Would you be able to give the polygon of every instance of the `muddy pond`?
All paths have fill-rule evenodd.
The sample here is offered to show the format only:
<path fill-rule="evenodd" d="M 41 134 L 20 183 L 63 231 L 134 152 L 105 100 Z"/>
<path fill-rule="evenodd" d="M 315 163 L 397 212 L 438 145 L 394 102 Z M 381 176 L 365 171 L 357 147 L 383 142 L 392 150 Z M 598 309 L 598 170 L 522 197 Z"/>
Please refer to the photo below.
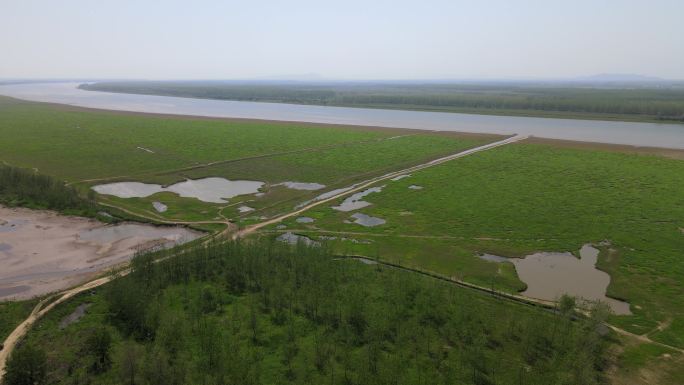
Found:
<path fill-rule="evenodd" d="M 551 301 L 555 301 L 564 294 L 570 295 L 590 301 L 600 301 L 608 304 L 615 314 L 622 315 L 631 314 L 629 304 L 606 296 L 606 290 L 610 282 L 610 275 L 597 269 L 595 265 L 600 251 L 588 243 L 580 249 L 580 259 L 570 253 L 542 252 L 529 255 L 524 258 L 509 258 L 488 254 L 480 255 L 479 258 L 494 263 L 513 263 L 520 279 L 527 284 L 527 289 L 521 294 L 527 297 Z"/>
<path fill-rule="evenodd" d="M 125 223 L 114 225 L 108 225 L 92 219 L 60 215 L 54 212 L 19 208 L 7 208 L 0 205 L 0 244 L 4 245 L 0 253 L 0 301 L 10 299 L 25 299 L 64 289 L 82 282 L 99 272 L 128 260 L 139 250 L 157 247 L 168 247 L 190 241 L 200 237 L 202 233 L 182 227 L 163 227 L 134 223 Z"/>

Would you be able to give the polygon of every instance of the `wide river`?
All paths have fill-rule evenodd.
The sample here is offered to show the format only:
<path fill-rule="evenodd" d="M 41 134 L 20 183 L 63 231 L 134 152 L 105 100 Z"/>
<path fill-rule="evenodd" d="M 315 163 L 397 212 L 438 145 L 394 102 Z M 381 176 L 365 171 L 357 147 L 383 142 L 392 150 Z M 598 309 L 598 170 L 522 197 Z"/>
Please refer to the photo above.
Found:
<path fill-rule="evenodd" d="M 0 94 L 26 100 L 57 103 L 85 107 L 113 110 L 216 117 L 258 119 L 391 127 L 430 130 L 501 134 L 519 134 L 547 138 L 640 146 L 684 149 L 684 124 L 638 123 L 563 119 L 496 116 L 450 113 L 336 107 L 201 99 L 146 95 L 124 94 L 80 90 L 77 83 L 31 83 L 0 86 Z"/>

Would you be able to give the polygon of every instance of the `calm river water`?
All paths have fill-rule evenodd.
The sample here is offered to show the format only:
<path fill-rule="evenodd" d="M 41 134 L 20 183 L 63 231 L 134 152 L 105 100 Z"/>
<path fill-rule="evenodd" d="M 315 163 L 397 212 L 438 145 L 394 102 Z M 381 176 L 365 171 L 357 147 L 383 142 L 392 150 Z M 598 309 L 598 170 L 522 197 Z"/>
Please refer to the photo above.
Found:
<path fill-rule="evenodd" d="M 33 83 L 0 86 L 0 94 L 26 100 L 58 103 L 84 107 L 128 111 L 219 117 L 259 119 L 392 127 L 430 130 L 504 134 L 520 134 L 548 138 L 629 145 L 684 149 L 684 125 L 672 124 L 642 123 L 540 118 L 494 116 L 466 114 L 336 107 L 200 99 L 146 95 L 122 94 L 80 90 L 77 83 Z"/>

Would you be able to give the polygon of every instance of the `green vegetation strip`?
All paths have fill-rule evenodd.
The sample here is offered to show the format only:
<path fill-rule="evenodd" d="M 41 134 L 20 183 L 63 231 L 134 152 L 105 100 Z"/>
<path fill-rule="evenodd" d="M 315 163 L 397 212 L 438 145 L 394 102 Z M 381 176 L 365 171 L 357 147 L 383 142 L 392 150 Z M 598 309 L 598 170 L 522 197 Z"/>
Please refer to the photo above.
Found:
<path fill-rule="evenodd" d="M 614 85 L 607 87 L 583 84 L 578 86 L 523 83 L 517 84 L 435 84 L 368 83 L 354 84 L 233 84 L 225 82 L 198 81 L 194 82 L 140 81 L 136 82 L 105 82 L 83 85 L 82 89 L 114 92 L 231 100 L 273 102 L 374 108 L 476 113 L 587 119 L 657 121 L 661 120 L 684 121 L 684 87 L 681 82 L 667 85 Z"/>
<path fill-rule="evenodd" d="M 392 269 L 366 266 L 355 261 L 337 261 L 326 249 L 301 247 L 291 248 L 266 242 L 215 244 L 198 248 L 156 264 L 146 255 L 134 260 L 132 274 L 57 308 L 40 321 L 7 364 L 8 379 L 28 365 L 43 367 L 47 383 L 151 383 L 180 384 L 219 383 L 403 383 L 509 384 L 528 383 L 600 383 L 607 340 L 599 334 L 602 312 L 594 313 L 594 317 L 573 321 L 570 313 L 555 314 L 470 293 L 448 284 Z M 64 319 L 84 303 L 91 304 L 81 319 L 65 326 Z"/>

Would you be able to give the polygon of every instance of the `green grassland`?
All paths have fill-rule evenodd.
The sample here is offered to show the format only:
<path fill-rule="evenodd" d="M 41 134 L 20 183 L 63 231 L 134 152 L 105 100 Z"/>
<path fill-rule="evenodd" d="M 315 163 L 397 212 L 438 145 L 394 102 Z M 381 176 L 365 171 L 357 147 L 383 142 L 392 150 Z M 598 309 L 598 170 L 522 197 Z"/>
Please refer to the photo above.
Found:
<path fill-rule="evenodd" d="M 537 144 L 516 144 L 484 152 L 422 171 L 399 181 L 382 183 L 385 187 L 382 192 L 368 195 L 365 200 L 374 204 L 359 211 L 385 219 L 386 225 L 369 228 L 344 222 L 352 213 L 337 212 L 329 207 L 320 207 L 304 214 L 318 219 L 308 226 L 288 221 L 288 227 L 314 236 L 332 232 L 360 232 L 354 237 L 374 240 L 369 245 L 340 241 L 338 247 L 350 253 L 360 253 L 452 276 L 457 275 L 479 284 L 520 289 L 520 284 L 508 271 L 497 269 L 497 265 L 474 258 L 477 253 L 487 252 L 510 256 L 521 256 L 537 251 L 577 251 L 585 243 L 609 240 L 611 245 L 603 248 L 598 266 L 613 276 L 607 294 L 631 302 L 634 317 L 615 317 L 614 322 L 639 334 L 652 330 L 661 322 L 669 326 L 651 336 L 657 340 L 677 346 L 684 346 L 684 262 L 682 258 L 684 243 L 684 161 L 659 157 L 575 149 L 563 149 Z M 422 190 L 407 189 L 412 184 L 423 186 Z M 429 238 L 405 238 L 409 235 Z"/>
<path fill-rule="evenodd" d="M 38 168 L 42 173 L 73 182 L 78 180 L 124 176 L 132 179 L 137 175 L 167 171 L 209 162 L 238 159 L 316 147 L 370 140 L 393 135 L 392 132 L 380 130 L 364 130 L 294 124 L 163 117 L 97 111 L 71 110 L 65 107 L 20 101 L 0 96 L 0 153 L 3 161 L 22 167 Z M 155 153 L 150 153 L 137 147 L 147 148 Z"/>
<path fill-rule="evenodd" d="M 205 203 L 191 198 L 182 198 L 170 193 L 159 193 L 143 198 L 128 198 L 104 197 L 107 201 L 132 208 L 139 212 L 167 219 L 190 220 L 214 220 L 223 217 L 237 219 L 241 217 L 259 215 L 272 215 L 290 208 L 327 190 L 341 187 L 398 169 L 404 168 L 491 141 L 495 136 L 462 136 L 451 134 L 425 134 L 409 134 L 409 135 L 298 153 L 247 159 L 178 172 L 145 175 L 144 181 L 166 184 L 187 178 L 222 177 L 233 180 L 258 180 L 266 183 L 259 196 L 252 194 L 233 198 L 226 204 Z M 295 190 L 276 185 L 288 181 L 324 183 L 325 189 L 315 191 Z M 152 204 L 155 200 L 168 205 L 169 209 L 166 213 L 153 213 Z M 241 202 L 257 210 L 244 214 L 238 213 L 237 208 Z M 98 182 L 93 182 L 83 185 L 87 187 Z"/>
<path fill-rule="evenodd" d="M 11 333 L 18 324 L 28 317 L 31 312 L 38 302 L 36 298 L 35 300 L 4 302 L 0 302 L 0 341 L 4 341 L 7 336 Z"/>
<path fill-rule="evenodd" d="M 482 252 L 519 257 L 535 251 L 576 251 L 585 243 L 609 240 L 611 245 L 602 246 L 598 266 L 613 277 L 607 294 L 631 302 L 633 316 L 611 317 L 612 324 L 670 345 L 684 347 L 684 177 L 684 161 L 657 156 L 529 143 L 521 143 L 497 148 L 420 171 L 404 179 L 379 183 L 384 189 L 363 199 L 374 204 L 359 211 L 388 220 L 386 224 L 371 229 L 345 222 L 352 214 L 335 211 L 325 204 L 302 214 L 317 219 L 312 225 L 286 220 L 287 229 L 321 240 L 332 235 L 339 239 L 325 242 L 336 254 L 363 255 L 509 292 L 525 289 L 511 264 L 490 263 L 475 257 Z M 132 278 L 123 280 L 121 286 L 146 295 L 148 308 L 139 326 L 152 321 L 151 335 L 141 335 L 124 326 L 129 320 L 117 318 L 128 311 L 112 300 L 112 285 L 59 307 L 32 331 L 27 342 L 45 345 L 53 381 L 120 383 L 121 364 L 128 353 L 138 356 L 138 382 L 153 382 L 148 365 L 177 365 L 189 383 L 211 382 L 231 371 L 267 383 L 340 383 L 346 374 L 357 384 L 361 376 L 381 376 L 398 370 L 393 359 L 412 363 L 399 371 L 408 383 L 447 380 L 445 367 L 458 367 L 455 383 L 504 383 L 521 374 L 519 358 L 531 353 L 528 347 L 508 332 L 541 328 L 545 340 L 534 344 L 559 343 L 545 325 L 555 325 L 553 315 L 454 289 L 432 301 L 454 303 L 447 315 L 467 324 L 475 318 L 478 351 L 458 350 L 444 329 L 427 327 L 429 347 L 404 334 L 374 346 L 369 336 L 356 346 L 306 313 L 314 300 L 330 296 L 329 287 L 318 287 L 317 295 L 293 299 L 304 310 L 288 316 L 286 325 L 275 320 L 272 294 L 280 289 L 295 290 L 281 274 L 296 274 L 298 261 L 309 261 L 323 276 L 329 271 L 317 262 L 322 256 L 302 248 L 293 253 L 275 247 L 279 252 L 267 258 L 276 268 L 267 272 L 284 279 L 278 290 L 263 277 L 253 281 L 255 265 L 241 266 L 243 277 L 228 273 L 233 262 L 218 265 L 200 254 L 194 266 L 214 266 L 220 277 L 195 271 L 182 282 L 162 271 L 147 283 L 167 282 L 150 293 Z M 497 137 L 302 124 L 171 117 L 94 111 L 0 98 L 0 161 L 70 181 L 84 197 L 99 178 L 109 181 L 135 180 L 163 184 L 208 176 L 264 181 L 263 196 L 249 195 L 235 197 L 225 204 L 211 204 L 165 192 L 131 200 L 99 195 L 97 201 L 124 209 L 107 208 L 118 217 L 155 221 L 235 221 L 240 227 L 292 209 L 295 205 L 323 192 L 492 141 Z M 401 298 L 383 294 L 399 279 L 404 286 L 419 285 L 420 291 L 443 290 L 412 274 L 381 268 L 364 266 L 353 261 L 337 261 L 346 275 L 338 290 L 373 309 L 368 314 L 380 314 L 390 303 L 403 306 Z M 523 365 L 527 383 L 548 384 L 564 371 L 580 370 L 570 364 L 570 345 L 558 345 L 557 356 Z M 114 340 L 112 368 L 95 376 L 88 368 L 93 358 L 82 354 L 87 338 L 98 325 L 105 325 Z M 673 354 L 650 344 L 626 345 L 616 365 L 636 377 L 643 367 L 659 367 L 662 354 Z M 181 356 L 176 357 L 156 339 L 158 320 L 183 319 L 189 336 Z M 216 337 L 241 354 L 239 360 L 226 347 L 218 354 L 237 365 L 229 368 L 207 368 L 207 340 Z M 84 319 L 61 332 L 55 325 L 81 301 L 93 303 Z M 0 317 L 14 325 L 28 313 L 33 303 L 10 303 L 0 309 Z M 298 191 L 275 185 L 285 181 L 324 183 L 326 190 Z M 319 337 L 337 349 L 321 367 L 310 365 L 320 352 Z M 433 315 L 411 313 L 409 330 L 425 328 Z M 196 308 L 206 293 L 220 302 L 209 312 Z M 368 356 L 378 347 L 383 365 L 368 367 Z M 683 365 L 671 365 L 662 371 L 673 379 L 681 375 Z M 501 319 L 522 319 L 505 333 L 499 324 Z M 226 228 L 222 223 L 205 223 L 192 226 L 216 231 Z M 448 326 L 460 336 L 471 332 L 457 322 Z M 151 202 L 159 201 L 170 207 L 166 213 L 156 213 Z M 261 338 L 251 339 L 250 323 L 258 323 Z M 206 337 L 202 324 L 220 330 L 219 335 Z M 466 356 L 472 354 L 487 363 L 482 368 Z M 274 225 L 264 231 L 270 237 L 282 231 Z M 285 350 L 293 337 L 299 353 Z M 590 371 L 592 381 L 602 381 L 602 373 Z M 250 277 L 240 290 L 229 285 Z M 241 203 L 257 210 L 239 214 Z M 292 324 L 300 329 L 296 336 L 289 335 Z M 422 191 L 407 188 L 412 184 L 423 186 Z M 434 346 L 449 346 L 437 354 Z M 259 374 L 244 369 L 251 366 L 259 369 Z M 478 311 L 458 312 L 471 306 Z"/>
<path fill-rule="evenodd" d="M 494 140 L 497 136 L 424 133 L 398 129 L 374 129 L 289 123 L 217 120 L 213 119 L 168 117 L 73 109 L 45 104 L 24 102 L 8 98 L 0 98 L 0 153 L 3 161 L 16 166 L 38 169 L 40 173 L 72 182 L 85 196 L 91 186 L 104 182 L 135 180 L 154 183 L 169 184 L 189 178 L 216 176 L 232 179 L 260 180 L 267 183 L 262 197 L 246 196 L 231 199 L 232 208 L 162 193 L 140 199 L 120 199 L 113 197 L 102 197 L 105 202 L 123 207 L 143 216 L 166 220 L 204 221 L 247 216 L 238 213 L 234 202 L 251 201 L 250 205 L 262 211 L 257 215 L 270 215 L 285 207 L 291 207 L 317 193 L 270 186 L 280 182 L 289 181 L 325 183 L 331 188 L 464 149 Z M 170 208 L 166 213 L 156 213 L 151 205 L 154 200 L 164 203 Z"/>

